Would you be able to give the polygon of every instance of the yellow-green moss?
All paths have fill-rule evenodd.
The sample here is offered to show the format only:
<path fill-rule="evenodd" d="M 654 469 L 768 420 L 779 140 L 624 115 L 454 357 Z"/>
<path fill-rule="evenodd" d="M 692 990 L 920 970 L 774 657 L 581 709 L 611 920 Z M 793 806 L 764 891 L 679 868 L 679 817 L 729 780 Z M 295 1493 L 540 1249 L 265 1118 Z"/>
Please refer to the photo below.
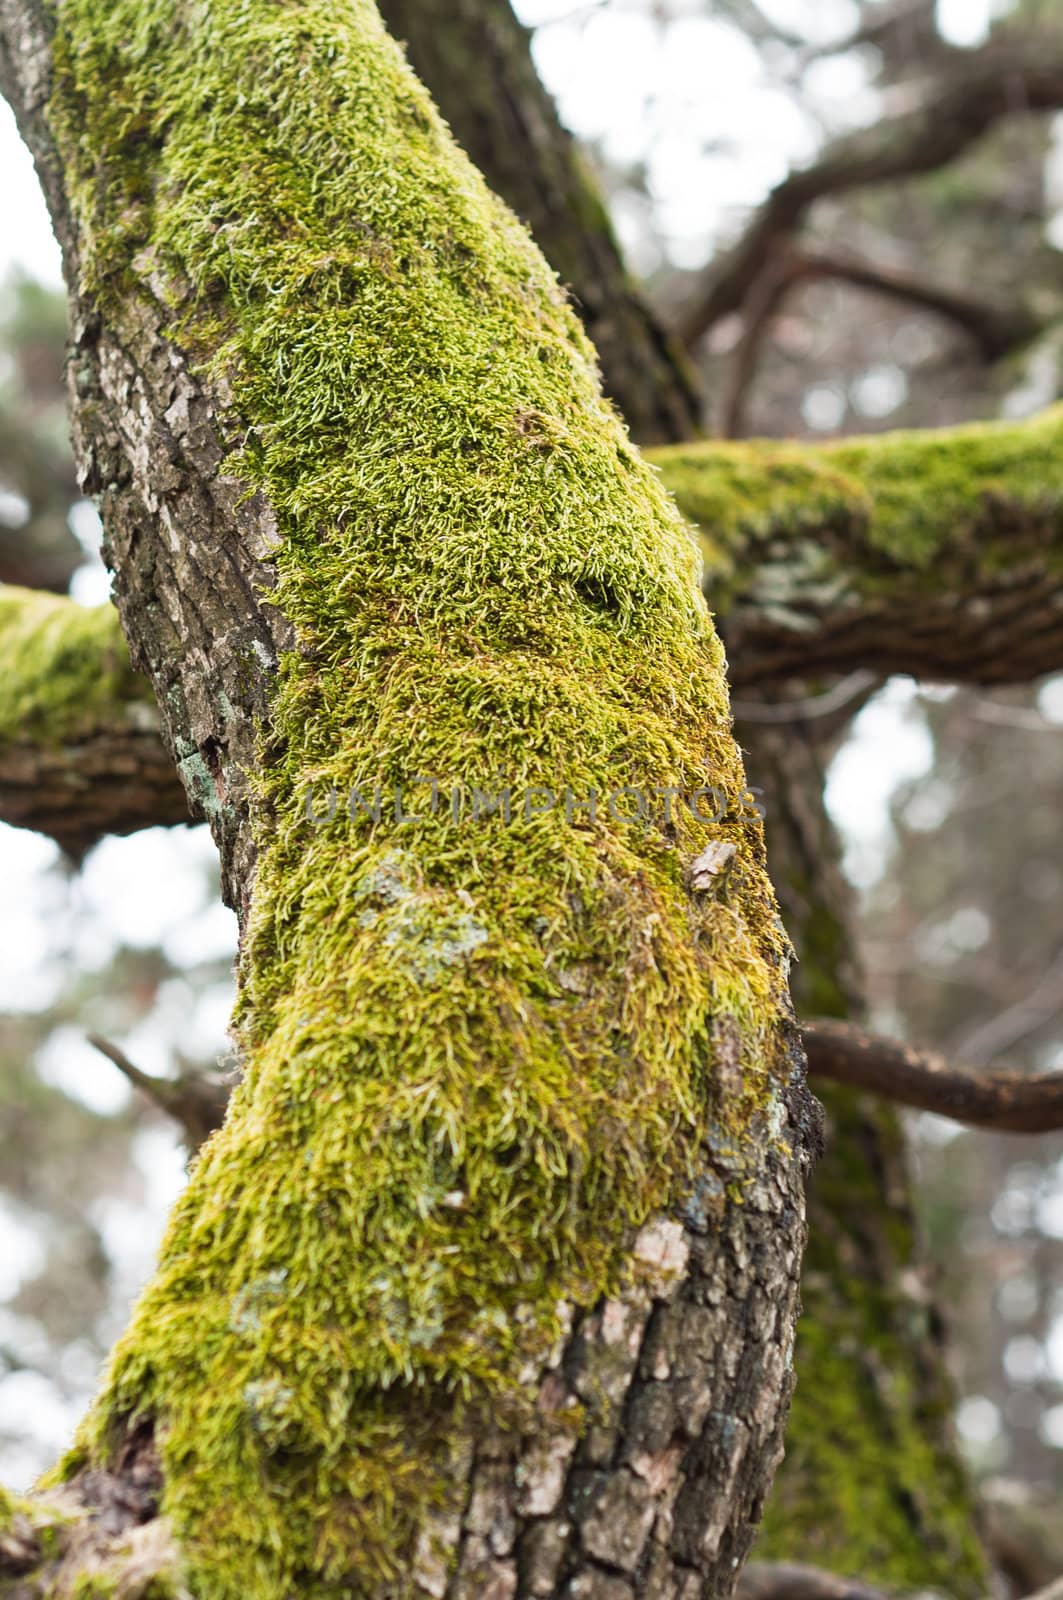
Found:
<path fill-rule="evenodd" d="M 136 702 L 150 702 L 150 685 L 131 668 L 117 613 L 111 605 L 86 608 L 64 598 L 10 586 L 0 586 L 0 743 L 20 741 L 54 745 L 98 725 L 111 723 L 119 709 Z"/>
<path fill-rule="evenodd" d="M 436 777 L 444 784 L 594 789 L 719 786 L 737 799 L 745 781 L 730 733 L 721 652 L 697 588 L 696 551 L 680 518 L 599 395 L 591 350 L 530 239 L 461 156 L 366 0 L 217 0 L 205 5 L 67 0 L 57 14 L 52 124 L 70 169 L 87 286 L 119 329 L 140 276 L 193 288 L 175 311 L 171 339 L 229 385 L 245 428 L 228 468 L 270 498 L 282 533 L 275 600 L 298 629 L 264 728 L 258 790 L 259 873 L 240 975 L 238 1037 L 247 1070 L 226 1125 L 207 1146 L 172 1220 L 159 1264 L 67 1470 L 108 1445 L 132 1415 L 155 1417 L 166 1471 L 165 1506 L 190 1557 L 196 1600 L 281 1600 L 406 1590 L 411 1530 L 439 1491 L 447 1439 L 486 1405 L 497 1419 L 523 1403 L 518 1369 L 556 1335 L 559 1299 L 587 1304 L 619 1280 L 631 1228 L 684 1195 L 700 1135 L 713 1117 L 735 1138 L 759 1138 L 777 1074 L 785 944 L 763 868 L 759 830 L 735 821 L 706 826 L 678 805 L 671 825 L 565 815 L 472 819 L 312 825 L 305 795 Z M 712 838 L 730 838 L 737 850 L 716 891 L 690 899 L 682 866 Z M 725 1099 L 714 1084 L 713 1025 L 732 1018 L 743 1043 L 742 1087 Z"/>
<path fill-rule="evenodd" d="M 842 577 L 871 580 L 860 551 L 941 580 L 935 564 L 952 551 L 969 560 L 975 552 L 982 567 L 1005 566 L 1012 555 L 1003 507 L 1017 525 L 1033 522 L 1057 534 L 1063 529 L 1063 406 L 1022 422 L 977 424 L 940 431 L 895 432 L 819 446 L 766 441 L 706 442 L 659 448 L 648 453 L 685 514 L 699 525 L 709 594 L 720 611 L 750 577 L 749 559 L 757 546 L 778 537 L 795 547 L 804 533 L 817 535 L 819 558 L 829 564 L 831 543 L 844 547 L 835 565 Z M 973 537 L 993 508 L 1001 536 L 994 544 Z M 1053 557 L 1051 540 L 1044 556 Z"/>

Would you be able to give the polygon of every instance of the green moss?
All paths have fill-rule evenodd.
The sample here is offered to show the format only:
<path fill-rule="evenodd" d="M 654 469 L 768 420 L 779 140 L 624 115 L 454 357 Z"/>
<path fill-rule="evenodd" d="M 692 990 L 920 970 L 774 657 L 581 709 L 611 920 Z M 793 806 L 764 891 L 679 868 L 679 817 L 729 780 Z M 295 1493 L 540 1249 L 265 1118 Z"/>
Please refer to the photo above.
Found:
<path fill-rule="evenodd" d="M 889 433 L 820 446 L 759 441 L 728 443 L 713 441 L 655 449 L 648 453 L 685 514 L 700 527 L 708 594 L 721 612 L 750 576 L 750 559 L 757 547 L 779 539 L 802 556 L 802 535 L 814 539 L 804 556 L 830 574 L 870 578 L 877 564 L 889 575 L 904 567 L 940 583 L 941 556 L 954 553 L 969 561 L 976 554 L 982 570 L 1014 563 L 1014 533 L 1032 527 L 1042 535 L 1042 553 L 1048 558 L 1063 526 L 1063 406 L 1021 423 L 976 424 L 949 430 Z M 976 538 L 991 517 L 998 533 L 994 542 Z M 841 545 L 844 563 L 831 551 Z M 871 562 L 858 560 L 862 548 Z"/>
<path fill-rule="evenodd" d="M 259 867 L 241 966 L 237 1032 L 246 1070 L 226 1125 L 208 1144 L 175 1211 L 158 1266 L 82 1436 L 82 1449 L 104 1456 L 133 1415 L 155 1417 L 167 1478 L 164 1504 L 191 1559 L 196 1600 L 406 1592 L 414 1529 L 445 1492 L 448 1440 L 527 1407 L 519 1369 L 555 1337 L 560 1300 L 586 1305 L 621 1282 L 632 1228 L 685 1196 L 700 1139 L 713 1118 L 737 1141 L 758 1139 L 779 1072 L 784 950 L 757 829 L 738 822 L 616 821 L 603 804 L 611 789 L 716 784 L 736 798 L 745 781 L 729 728 L 721 651 L 697 588 L 696 555 L 682 521 L 599 395 L 592 352 L 534 246 L 461 156 L 365 0 L 218 0 L 210 6 L 68 0 L 57 15 L 52 123 L 71 172 L 88 290 L 119 330 L 142 277 L 173 284 L 173 340 L 231 386 L 242 444 L 226 468 L 269 496 L 282 533 L 275 600 L 297 627 L 299 646 L 282 664 L 257 775 Z M 452 820 L 446 808 L 413 822 L 309 823 L 306 792 L 386 789 L 430 774 L 444 785 L 598 790 L 599 812 Z M 713 838 L 730 838 L 736 852 L 716 891 L 689 896 L 682 867 Z M 743 1041 L 742 1087 L 726 1100 L 714 1081 L 713 1021 L 726 1016 Z"/>
<path fill-rule="evenodd" d="M 131 668 L 116 611 L 109 605 L 86 609 L 64 598 L 9 586 L 0 586 L 0 679 L 5 687 L 0 702 L 0 742 L 24 741 L 53 746 L 96 727 L 108 725 L 134 705 L 151 704 L 150 685 Z"/>

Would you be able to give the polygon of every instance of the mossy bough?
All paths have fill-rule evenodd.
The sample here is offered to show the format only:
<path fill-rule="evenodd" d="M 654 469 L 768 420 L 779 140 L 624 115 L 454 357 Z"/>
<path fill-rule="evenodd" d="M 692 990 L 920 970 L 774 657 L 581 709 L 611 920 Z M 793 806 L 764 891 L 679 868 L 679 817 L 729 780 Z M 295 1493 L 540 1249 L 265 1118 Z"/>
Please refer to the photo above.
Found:
<path fill-rule="evenodd" d="M 82 608 L 61 597 L 11 586 L 0 586 L 0 680 L 5 685 L 0 705 L 0 746 L 17 742 L 57 745 L 101 725 L 111 727 L 135 706 L 144 706 L 149 726 L 157 721 L 149 684 L 132 670 L 117 614 L 111 606 Z"/>
<path fill-rule="evenodd" d="M 709 601 L 725 621 L 733 685 L 768 682 L 869 668 L 955 681 L 990 683 L 1025 681 L 1061 666 L 1058 619 L 1063 597 L 1063 409 L 1056 406 L 1029 420 L 845 440 L 821 446 L 764 441 L 698 443 L 654 450 L 650 455 L 682 509 L 699 527 Z"/>
<path fill-rule="evenodd" d="M 770 1143 L 774 1100 L 789 1075 L 785 940 L 764 871 L 760 833 L 746 821 L 705 825 L 687 808 L 632 822 L 578 805 L 530 816 L 313 824 L 305 810 L 307 791 L 455 783 L 593 791 L 719 788 L 738 799 L 745 781 L 729 727 L 722 654 L 697 586 L 697 556 L 680 517 L 598 393 L 592 351 L 534 246 L 461 156 L 367 2 L 220 0 L 209 7 L 70 0 L 57 12 L 50 119 L 75 215 L 82 289 L 119 330 L 142 284 L 172 305 L 169 341 L 227 401 L 233 426 L 225 470 L 274 509 L 275 605 L 295 629 L 263 716 L 252 816 L 259 858 L 241 959 L 237 1035 L 246 1070 L 225 1127 L 208 1143 L 172 1219 L 159 1264 L 63 1476 L 109 1460 L 133 1419 L 152 1418 L 164 1465 L 165 1497 L 198 1600 L 414 1593 L 410 1551 L 430 1512 L 446 1512 L 449 1462 L 486 1419 L 530 1426 L 537 1371 L 576 1310 L 631 1283 L 634 1230 L 688 1197 L 706 1136 L 734 1150 Z M 713 840 L 730 845 L 695 882 L 687 869 Z"/>

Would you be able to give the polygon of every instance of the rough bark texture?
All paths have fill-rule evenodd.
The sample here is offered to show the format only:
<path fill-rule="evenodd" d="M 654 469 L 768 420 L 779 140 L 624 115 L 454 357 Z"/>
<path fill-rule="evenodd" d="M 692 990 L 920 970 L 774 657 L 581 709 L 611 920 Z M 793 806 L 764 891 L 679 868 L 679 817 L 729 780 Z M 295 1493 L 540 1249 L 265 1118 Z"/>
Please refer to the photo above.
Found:
<path fill-rule="evenodd" d="M 497 192 L 527 225 L 545 256 L 575 296 L 575 305 L 599 354 L 605 390 L 617 404 L 634 438 L 641 443 L 674 442 L 695 437 L 699 431 L 700 402 L 696 378 L 678 341 L 666 332 L 625 270 L 608 215 L 581 152 L 562 125 L 532 63 L 528 34 L 503 0 L 384 0 L 380 11 L 392 35 L 406 43 L 413 68 L 432 93 L 458 140 Z"/>
<path fill-rule="evenodd" d="M 848 1578 L 899 1590 L 933 1589 L 973 1599 L 988 1592 L 986 1561 L 979 1544 L 977 1502 L 959 1459 L 950 1419 L 955 1398 L 945 1363 L 943 1332 L 914 1225 L 902 1130 L 893 1107 L 838 1084 L 819 1091 L 827 1113 L 826 1148 L 808 1188 L 809 1237 L 802 1276 L 802 1311 L 795 1352 L 797 1382 L 783 1459 L 754 1552 L 757 1561 L 804 1562 Z M 854 960 L 849 891 L 841 874 L 837 836 L 823 803 L 824 748 L 805 726 L 781 728 L 746 727 L 742 731 L 753 781 L 764 788 L 770 868 L 800 957 L 792 977 L 798 1008 L 837 1018 L 861 1015 L 861 976 Z"/>
<path fill-rule="evenodd" d="M 210 820 L 243 932 L 238 1023 L 246 1075 L 175 1211 L 158 1267 L 60 1479 L 109 1534 L 80 1567 L 85 1523 L 7 1505 L 0 1579 L 5 1597 L 104 1591 L 205 1600 L 436 1596 L 688 1597 L 729 1592 L 780 1449 L 802 1217 L 802 1170 L 813 1136 L 785 988 L 788 948 L 768 889 L 758 831 L 738 818 L 698 829 L 685 807 L 636 825 L 587 801 L 613 784 L 682 791 L 715 780 L 737 797 L 745 781 L 726 720 L 722 667 L 681 523 L 596 393 L 592 352 L 529 241 L 457 152 L 367 4 L 110 4 L 0 0 L 0 72 L 46 185 L 72 291 L 74 439 L 87 486 L 100 495 L 121 615 L 135 659 L 150 674 L 186 789 Z M 481 826 L 423 811 L 331 833 L 304 807 L 313 788 L 414 784 L 442 768 L 461 783 L 572 784 L 572 805 Z M 37 1528 L 38 1565 L 26 1556 L 25 1517 Z"/>

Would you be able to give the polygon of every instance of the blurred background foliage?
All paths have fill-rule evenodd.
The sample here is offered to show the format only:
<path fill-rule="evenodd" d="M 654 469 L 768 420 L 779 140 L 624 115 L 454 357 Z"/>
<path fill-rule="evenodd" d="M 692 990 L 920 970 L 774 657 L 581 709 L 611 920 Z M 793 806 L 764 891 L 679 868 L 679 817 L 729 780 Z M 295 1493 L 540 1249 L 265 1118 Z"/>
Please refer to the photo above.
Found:
<path fill-rule="evenodd" d="M 48 841 L 0 827 L 0 1232 L 0 1480 L 27 1483 L 65 1441 L 150 1259 L 185 1161 L 175 1130 L 85 1040 L 94 1031 L 117 1043 L 140 1068 L 165 1076 L 212 1066 L 225 1054 L 235 920 L 220 906 L 212 844 L 203 829 L 158 830 L 98 845 L 78 870 Z M 737 238 L 770 187 L 830 144 L 900 115 L 991 47 L 1063 58 L 1063 8 L 1054 0 L 990 6 L 979 0 L 588 0 L 524 0 L 539 70 L 596 167 L 629 259 L 667 325 L 682 327 L 704 291 L 705 265 Z M 690 347 L 720 431 L 810 438 L 1034 412 L 1063 392 L 1063 115 L 1025 115 L 1019 83 L 1013 112 L 940 171 L 824 196 L 807 215 L 800 250 L 842 263 L 842 272 L 795 272 L 754 306 L 718 318 Z M 828 798 L 847 839 L 847 869 L 860 894 L 860 937 L 875 1027 L 935 1047 L 970 1067 L 1002 1062 L 1039 1071 L 1063 1067 L 1063 679 L 990 695 L 893 679 L 858 715 L 833 764 Z M 966 1451 L 1004 1517 L 999 1540 L 1016 1539 L 1028 1558 L 1043 1543 L 1047 1572 L 1063 1564 L 1057 1505 L 1063 1486 L 1063 1136 L 1003 1137 L 910 1117 L 923 1225 L 940 1275 L 962 1397 L 957 1420 Z M 79 499 L 66 437 L 62 390 L 63 302 L 57 291 L 14 271 L 0 292 L 0 580 L 47 587 L 93 604 L 107 594 L 94 511 Z M 855 285 L 853 260 L 979 301 L 1010 334 L 987 340 L 912 294 Z"/>

